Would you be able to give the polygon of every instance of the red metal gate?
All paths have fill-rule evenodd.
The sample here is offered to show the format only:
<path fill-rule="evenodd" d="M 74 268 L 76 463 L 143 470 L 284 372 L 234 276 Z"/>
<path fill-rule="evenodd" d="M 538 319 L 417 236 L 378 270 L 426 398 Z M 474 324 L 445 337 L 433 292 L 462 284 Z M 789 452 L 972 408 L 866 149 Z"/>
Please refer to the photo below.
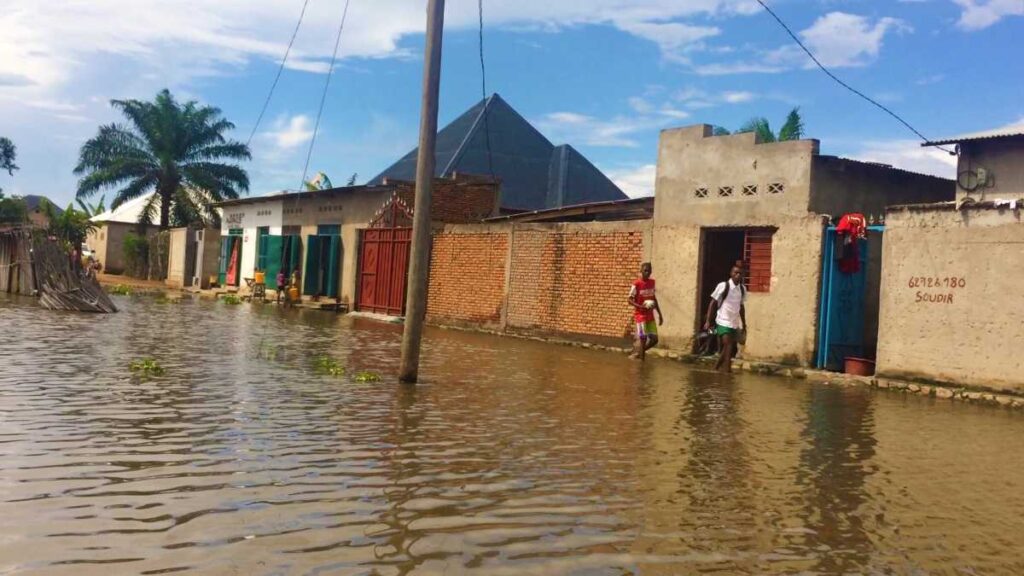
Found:
<path fill-rule="evenodd" d="M 369 228 L 361 232 L 357 310 L 392 315 L 404 315 L 407 278 L 412 232 L 412 210 L 394 193 L 387 203 L 378 211 Z"/>
<path fill-rule="evenodd" d="M 412 228 L 391 228 L 389 229 L 368 229 L 362 231 L 360 264 L 358 309 L 362 311 L 392 315 L 402 315 L 404 311 L 411 236 Z"/>

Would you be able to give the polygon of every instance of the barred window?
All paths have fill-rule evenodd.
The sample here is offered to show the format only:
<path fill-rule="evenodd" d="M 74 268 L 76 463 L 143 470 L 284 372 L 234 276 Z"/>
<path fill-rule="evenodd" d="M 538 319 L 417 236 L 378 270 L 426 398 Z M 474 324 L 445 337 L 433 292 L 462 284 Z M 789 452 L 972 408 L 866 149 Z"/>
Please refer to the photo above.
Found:
<path fill-rule="evenodd" d="M 768 192 L 771 194 L 780 194 L 784 193 L 784 185 L 781 183 L 773 183 L 769 185 Z"/>
<path fill-rule="evenodd" d="M 694 196 L 697 198 L 706 198 L 708 195 L 708 189 L 706 188 L 701 187 L 694 190 Z"/>
<path fill-rule="evenodd" d="M 724 187 L 720 187 L 717 194 L 721 197 L 731 197 L 733 194 L 733 188 L 730 186 L 726 186 Z"/>
<path fill-rule="evenodd" d="M 743 187 L 742 194 L 745 196 L 757 196 L 757 185 L 746 185 Z"/>
<path fill-rule="evenodd" d="M 745 231 L 744 254 L 745 272 L 748 290 L 752 292 L 770 292 L 772 265 L 772 242 L 774 229 L 749 229 Z"/>

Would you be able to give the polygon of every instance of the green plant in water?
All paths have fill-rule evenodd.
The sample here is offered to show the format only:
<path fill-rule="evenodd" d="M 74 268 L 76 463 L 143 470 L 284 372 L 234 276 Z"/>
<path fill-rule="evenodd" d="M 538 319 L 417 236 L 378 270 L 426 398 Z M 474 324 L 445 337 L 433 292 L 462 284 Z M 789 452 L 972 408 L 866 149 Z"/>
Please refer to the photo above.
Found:
<path fill-rule="evenodd" d="M 360 382 L 376 382 L 380 381 L 380 376 L 375 373 L 367 371 L 359 371 L 355 376 L 355 381 Z"/>
<path fill-rule="evenodd" d="M 110 294 L 117 295 L 123 295 L 127 296 L 132 294 L 131 288 L 125 285 L 119 284 L 110 289 Z"/>
<path fill-rule="evenodd" d="M 225 295 L 222 299 L 225 304 L 232 305 L 238 305 L 242 303 L 242 301 L 239 297 L 235 295 L 229 294 L 230 295 Z"/>
<path fill-rule="evenodd" d="M 155 303 L 160 304 L 175 304 L 180 303 L 180 298 L 171 298 L 164 294 L 159 294 L 155 299 Z"/>
<path fill-rule="evenodd" d="M 164 374 L 165 370 L 155 359 L 149 358 L 133 361 L 130 365 L 130 370 L 133 372 L 138 373 L 144 376 L 158 376 Z"/>
<path fill-rule="evenodd" d="M 345 374 L 345 367 L 332 358 L 325 356 L 320 356 L 315 361 L 315 368 L 316 372 L 332 376 L 340 376 Z"/>

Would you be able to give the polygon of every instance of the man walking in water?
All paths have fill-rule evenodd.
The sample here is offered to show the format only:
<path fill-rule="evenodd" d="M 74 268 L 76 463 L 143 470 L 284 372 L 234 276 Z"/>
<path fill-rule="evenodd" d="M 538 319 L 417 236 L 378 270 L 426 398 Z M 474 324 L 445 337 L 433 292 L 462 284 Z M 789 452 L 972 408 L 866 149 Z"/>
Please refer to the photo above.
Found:
<path fill-rule="evenodd" d="M 650 277 L 652 273 L 652 265 L 648 262 L 641 264 L 641 278 L 633 282 L 627 302 L 634 307 L 634 318 L 636 325 L 636 342 L 631 357 L 644 360 L 647 350 L 653 347 L 658 343 L 657 326 L 663 323 L 663 317 L 655 295 L 655 280 Z M 658 315 L 658 321 L 656 325 L 654 318 L 655 310 Z"/>
<path fill-rule="evenodd" d="M 742 268 L 738 265 L 734 265 L 731 270 L 729 279 L 724 282 L 719 283 L 711 295 L 712 301 L 709 307 L 704 328 L 706 332 L 714 327 L 715 334 L 720 338 L 720 355 L 715 369 L 730 374 L 734 348 L 740 331 L 746 329 L 745 310 L 746 289 L 742 282 Z M 715 318 L 714 325 L 711 318 Z"/>

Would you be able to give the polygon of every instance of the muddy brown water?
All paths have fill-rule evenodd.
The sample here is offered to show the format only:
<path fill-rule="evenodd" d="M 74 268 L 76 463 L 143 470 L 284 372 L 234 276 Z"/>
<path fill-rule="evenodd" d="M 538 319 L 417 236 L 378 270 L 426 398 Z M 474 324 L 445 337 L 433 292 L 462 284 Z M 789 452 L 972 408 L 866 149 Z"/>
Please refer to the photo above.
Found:
<path fill-rule="evenodd" d="M 420 386 L 411 389 L 394 383 L 401 334 L 399 327 L 326 314 L 192 300 L 167 305 L 150 298 L 117 298 L 121 313 L 104 317 L 41 311 L 31 300 L 0 298 L 0 574 L 264 574 L 271 575 L 382 574 L 1024 574 L 1024 417 L 1003 410 L 860 389 L 843 389 L 744 374 L 727 378 L 663 360 L 640 365 L 614 354 L 457 332 L 428 330 Z M 313 372 L 314 359 L 323 354 L 348 371 L 376 370 L 383 381 L 368 384 Z M 148 380 L 132 377 L 128 364 L 144 356 L 159 360 L 167 374 Z"/>

